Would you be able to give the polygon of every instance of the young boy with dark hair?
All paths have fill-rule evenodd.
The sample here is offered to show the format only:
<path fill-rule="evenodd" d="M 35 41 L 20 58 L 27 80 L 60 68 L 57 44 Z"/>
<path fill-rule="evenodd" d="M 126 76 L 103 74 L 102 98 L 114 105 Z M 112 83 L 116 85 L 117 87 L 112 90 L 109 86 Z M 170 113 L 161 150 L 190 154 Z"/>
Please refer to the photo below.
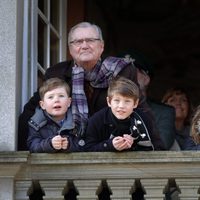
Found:
<path fill-rule="evenodd" d="M 40 97 L 41 99 L 39 103 L 41 108 L 37 108 L 35 113 L 29 121 L 29 130 L 27 142 L 28 147 L 31 152 L 44 152 L 48 153 L 59 152 L 69 152 L 80 151 L 80 148 L 78 144 L 78 139 L 73 132 L 74 127 L 74 123 L 72 117 L 72 113 L 70 107 L 71 104 L 70 89 L 67 83 L 63 80 L 56 78 L 52 78 L 45 81 L 39 90 Z"/>
<path fill-rule="evenodd" d="M 151 128 L 147 126 L 144 122 L 145 120 L 142 115 L 137 108 L 139 100 L 139 89 L 137 85 L 129 79 L 122 77 L 118 77 L 110 82 L 107 95 L 107 101 L 108 107 L 104 108 L 96 113 L 89 119 L 85 137 L 85 147 L 86 151 L 123 151 L 130 150 L 128 151 L 147 150 L 154 150 L 154 146 L 151 140 Z"/>

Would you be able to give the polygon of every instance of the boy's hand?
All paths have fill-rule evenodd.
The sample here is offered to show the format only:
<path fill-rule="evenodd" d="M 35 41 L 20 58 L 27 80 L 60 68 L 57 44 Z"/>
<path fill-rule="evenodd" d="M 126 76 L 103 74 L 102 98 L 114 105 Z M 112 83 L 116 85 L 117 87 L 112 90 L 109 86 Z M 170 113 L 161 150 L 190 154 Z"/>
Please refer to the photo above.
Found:
<path fill-rule="evenodd" d="M 69 142 L 67 138 L 68 137 L 62 137 L 59 135 L 58 135 L 52 138 L 52 144 L 53 148 L 57 150 L 64 149 L 66 150 L 68 148 Z"/>
<path fill-rule="evenodd" d="M 62 148 L 62 137 L 59 135 L 58 135 L 52 138 L 52 145 L 54 149 L 59 150 Z"/>
<path fill-rule="evenodd" d="M 124 134 L 123 137 L 126 141 L 128 144 L 129 148 L 131 148 L 131 146 L 132 146 L 134 142 L 134 138 L 130 135 L 128 134 Z"/>
<path fill-rule="evenodd" d="M 131 138 L 128 138 L 132 136 L 129 136 L 129 137 L 125 135 L 125 137 L 118 136 L 118 137 L 113 138 L 112 142 L 115 149 L 119 151 L 121 151 L 125 149 L 129 149 L 132 145 L 131 142 Z"/>
<path fill-rule="evenodd" d="M 62 149 L 66 149 L 65 150 L 68 148 L 69 142 L 67 137 L 62 137 Z"/>

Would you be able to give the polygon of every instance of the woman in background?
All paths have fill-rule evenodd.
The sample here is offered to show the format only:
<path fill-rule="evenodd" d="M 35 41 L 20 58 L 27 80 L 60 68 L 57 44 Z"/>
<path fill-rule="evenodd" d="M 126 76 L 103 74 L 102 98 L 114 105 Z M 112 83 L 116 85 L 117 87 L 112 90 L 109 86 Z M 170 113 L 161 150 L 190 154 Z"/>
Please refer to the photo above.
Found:
<path fill-rule="evenodd" d="M 190 122 L 192 110 L 192 106 L 189 95 L 187 93 L 183 88 L 172 88 L 168 90 L 167 90 L 164 96 L 163 97 L 162 102 L 166 104 L 174 107 L 175 109 L 176 116 L 175 120 L 176 134 L 175 138 L 179 145 L 181 150 L 184 150 L 185 148 L 185 141 L 187 137 L 188 139 L 190 132 Z"/>

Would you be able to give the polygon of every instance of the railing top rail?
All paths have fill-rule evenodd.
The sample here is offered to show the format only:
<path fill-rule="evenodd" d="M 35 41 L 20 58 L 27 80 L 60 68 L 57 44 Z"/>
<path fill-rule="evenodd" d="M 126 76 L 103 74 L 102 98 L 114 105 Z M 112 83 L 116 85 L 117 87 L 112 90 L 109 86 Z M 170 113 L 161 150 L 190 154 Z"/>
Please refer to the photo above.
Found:
<path fill-rule="evenodd" d="M 32 154 L 27 151 L 20 151 L 16 152 L 0 152 L 0 164 L 6 163 L 21 162 L 27 162 L 32 165 L 37 164 L 55 164 L 53 165 L 60 164 L 83 164 L 114 163 L 154 163 L 189 163 L 191 162 L 196 163 L 200 163 L 200 152 L 196 151 L 164 151 L 132 152 L 91 152 L 69 153 L 56 153 L 52 154 L 44 153 L 34 153 Z"/>

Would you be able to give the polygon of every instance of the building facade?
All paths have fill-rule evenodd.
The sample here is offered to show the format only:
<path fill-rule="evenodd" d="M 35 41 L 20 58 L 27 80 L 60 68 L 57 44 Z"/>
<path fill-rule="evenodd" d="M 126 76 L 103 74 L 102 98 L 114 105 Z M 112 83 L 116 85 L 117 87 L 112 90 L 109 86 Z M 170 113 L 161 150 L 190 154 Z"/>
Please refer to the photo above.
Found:
<path fill-rule="evenodd" d="M 38 86 L 46 69 L 51 65 L 66 59 L 66 48 L 67 44 L 66 37 L 67 26 L 66 19 L 67 1 L 63 0 L 56 1 L 44 0 L 46 1 L 28 0 L 0 0 L 0 6 L 1 10 L 0 17 L 0 22 L 1 26 L 0 31 L 0 68 L 1 72 L 0 79 L 1 82 L 0 91 L 2 95 L 0 109 L 1 128 L 0 135 L 0 151 L 15 151 L 17 148 L 16 144 L 17 138 L 17 127 L 18 117 L 22 110 L 24 105 L 37 89 Z"/>
<path fill-rule="evenodd" d="M 200 181 L 199 168 L 200 170 L 200 156 L 198 152 L 132 152 L 120 154 L 114 153 L 83 153 L 61 154 L 57 155 L 53 154 L 31 154 L 28 152 L 17 152 L 17 135 L 18 117 L 22 110 L 24 105 L 36 90 L 47 67 L 53 64 L 66 59 L 67 52 L 66 48 L 67 40 L 67 0 L 0 0 L 0 92 L 1 93 L 0 104 L 0 200 L 28 200 L 36 186 L 38 184 L 43 193 L 43 199 L 54 200 L 66 199 L 66 194 L 73 185 L 77 193 L 77 199 L 88 200 L 92 200 L 97 199 L 105 183 L 110 191 L 110 199 L 114 200 L 121 199 L 132 199 L 132 195 L 137 187 L 141 187 L 145 194 L 145 199 L 154 200 L 159 200 L 164 199 L 165 193 L 171 186 L 176 188 L 180 199 L 188 200 L 199 199 Z"/>

